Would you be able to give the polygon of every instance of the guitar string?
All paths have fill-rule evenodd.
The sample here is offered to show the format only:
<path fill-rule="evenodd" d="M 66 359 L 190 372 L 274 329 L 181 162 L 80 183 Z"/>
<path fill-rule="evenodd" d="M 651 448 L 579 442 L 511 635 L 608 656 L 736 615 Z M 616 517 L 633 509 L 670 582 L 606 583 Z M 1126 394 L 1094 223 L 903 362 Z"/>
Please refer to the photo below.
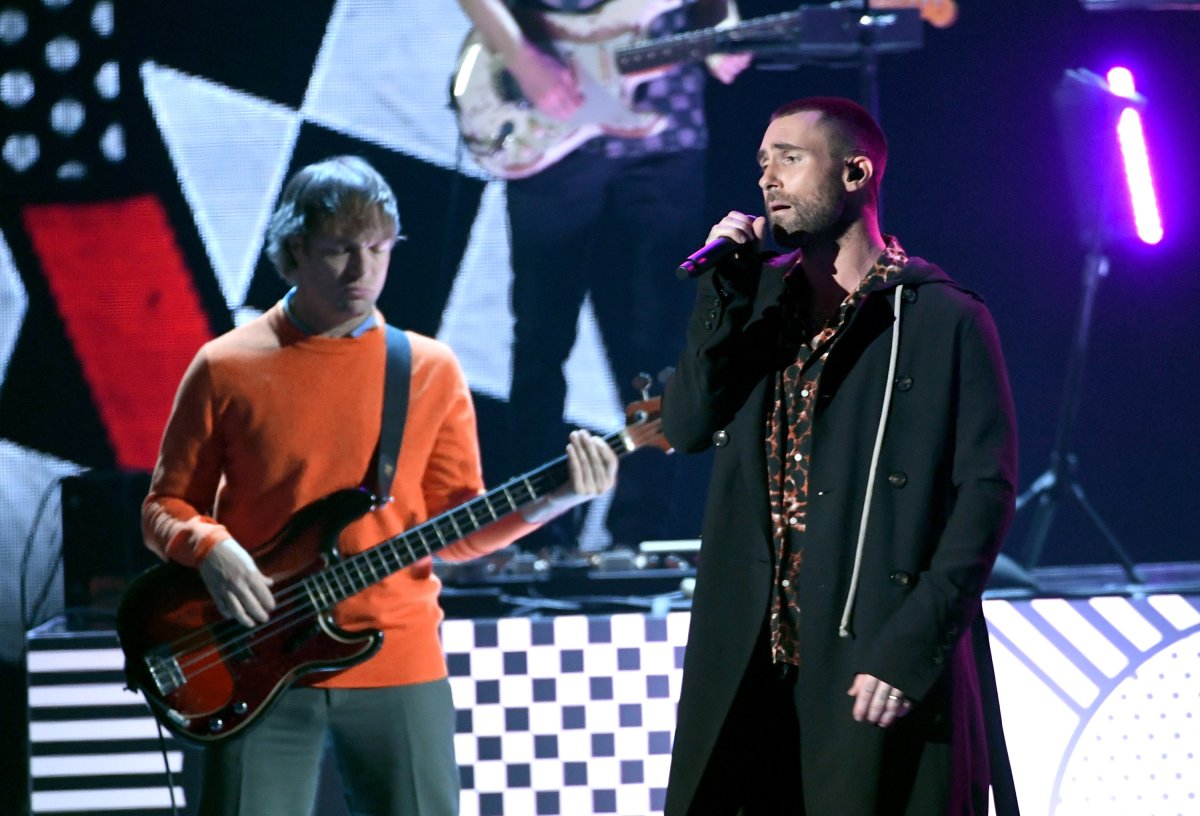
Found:
<path fill-rule="evenodd" d="M 477 505 L 483 506 L 494 521 L 497 517 L 490 503 L 492 497 L 504 494 L 507 502 L 514 505 L 513 509 L 536 497 L 537 491 L 544 490 L 547 477 L 552 477 L 554 482 L 561 481 L 560 469 L 566 460 L 562 457 L 538 470 L 517 478 L 463 506 L 451 511 L 384 543 L 393 550 L 392 555 L 398 562 L 398 567 L 389 567 L 383 547 L 375 547 L 339 562 L 319 576 L 334 576 L 338 590 L 342 591 L 342 577 L 353 587 L 354 581 L 351 571 L 357 571 L 360 581 L 363 575 L 360 562 L 369 561 L 377 555 L 388 575 L 408 565 L 395 552 L 395 544 L 402 539 L 417 537 L 428 555 L 432 551 L 420 531 L 432 526 L 442 547 L 449 544 L 439 527 L 449 521 L 458 530 L 457 524 L 451 520 L 454 515 L 467 516 L 476 529 L 480 526 L 470 507 Z M 291 628 L 297 622 L 291 612 L 299 611 L 301 621 L 312 613 L 323 611 L 339 602 L 318 607 L 302 604 L 298 610 L 287 610 L 287 603 L 294 601 L 303 601 L 313 597 L 307 591 L 318 576 L 311 576 L 286 589 L 277 598 L 277 610 L 272 620 L 252 629 L 244 629 L 234 621 L 223 621 L 210 629 L 215 640 L 233 648 L 231 655 L 239 655 L 247 648 L 240 642 L 252 639 L 259 634 L 275 636 Z M 197 647 L 210 640 L 203 629 L 178 640 L 171 646 L 172 650 L 185 651 L 189 648 L 188 639 L 195 639 Z M 179 661 L 180 670 L 191 669 L 214 654 L 216 649 L 193 654 L 190 661 Z M 515 487 L 525 488 L 525 481 L 541 483 L 528 495 L 523 495 L 515 501 L 507 495 Z M 621 437 L 618 431 L 604 440 L 611 446 Z M 412 563 L 423 556 L 414 553 L 411 545 L 406 545 Z M 226 641 L 221 640 L 226 634 L 241 629 L 241 635 Z M 270 631 L 272 623 L 286 623 L 282 630 Z M 655 419 L 650 425 L 657 426 L 662 423 Z M 212 666 L 200 668 L 197 674 Z M 373 577 L 375 568 L 369 567 Z M 284 615 L 279 615 L 279 610 L 284 610 Z"/>
<path fill-rule="evenodd" d="M 324 611 L 339 602 L 318 606 L 307 602 L 318 594 L 308 592 L 318 576 L 310 576 L 283 590 L 276 598 L 276 608 L 271 619 L 257 627 L 246 628 L 234 621 L 226 620 L 208 629 L 210 634 L 198 629 L 168 646 L 185 676 L 195 676 L 223 664 L 221 645 L 230 657 L 240 656 L 249 649 L 249 641 L 264 637 L 275 637 L 289 630 L 296 624 Z M 400 539 L 417 537 L 423 547 L 429 548 L 419 531 L 433 527 L 439 543 L 445 546 L 459 538 L 445 536 L 438 525 L 458 527 L 450 518 L 456 515 L 476 519 L 466 508 L 473 505 L 488 506 L 482 499 L 508 491 L 518 495 L 517 500 L 507 499 L 514 509 L 537 497 L 554 475 L 553 470 L 561 462 L 557 461 L 518 478 L 490 493 L 423 524 L 381 545 L 338 562 L 328 570 L 317 575 L 337 577 L 336 586 L 340 592 L 343 578 L 354 584 L 350 572 L 362 560 L 370 560 L 368 556 L 378 555 L 383 562 L 382 566 L 390 570 L 383 547 L 394 547 Z M 179 659 L 179 652 L 189 651 L 188 640 L 195 640 L 195 648 L 212 642 L 212 648 L 195 652 L 186 659 Z M 226 636 L 239 630 L 240 634 L 225 640 Z M 392 555 L 398 561 L 403 563 L 403 555 Z M 410 544 L 409 555 L 415 555 Z"/>
<path fill-rule="evenodd" d="M 359 553 L 347 560 L 338 562 L 325 572 L 319 574 L 325 581 L 324 592 L 314 589 L 320 581 L 317 576 L 310 576 L 284 589 L 276 596 L 276 607 L 270 620 L 256 627 L 246 628 L 233 621 L 223 621 L 211 630 L 212 640 L 202 631 L 191 633 L 197 647 L 211 643 L 212 648 L 196 652 L 178 661 L 181 671 L 193 676 L 221 664 L 222 645 L 230 657 L 240 656 L 248 649 L 250 640 L 281 635 L 298 623 L 324 611 L 339 602 L 322 603 L 318 599 L 331 594 L 335 596 L 342 591 L 342 578 L 349 578 L 349 561 L 368 554 L 379 557 L 385 569 L 390 569 L 388 563 L 389 557 L 380 546 L 364 553 Z M 440 542 L 448 543 L 442 531 L 434 524 L 425 524 L 397 538 L 410 538 L 414 532 L 426 547 L 418 532 L 428 526 L 433 526 Z M 187 651 L 188 636 L 172 644 L 172 651 Z M 390 559 L 402 563 L 405 556 L 394 551 Z M 395 548 L 398 539 L 391 539 L 384 547 Z M 407 545 L 410 556 L 415 554 L 411 545 Z M 205 666 L 206 661 L 214 657 L 215 661 Z M 337 591 L 330 593 L 336 583 Z"/>
<path fill-rule="evenodd" d="M 169 645 L 169 649 L 185 679 L 197 676 L 224 663 L 221 646 L 226 646 L 229 657 L 239 656 L 249 650 L 249 642 L 260 637 L 275 637 L 340 602 L 318 607 L 304 602 L 315 597 L 307 591 L 317 576 L 310 576 L 285 589 L 276 599 L 277 605 L 272 618 L 259 626 L 246 628 L 230 620 L 192 632 Z M 424 548 L 429 548 L 420 531 L 432 527 L 443 547 L 459 538 L 446 541 L 439 526 L 448 522 L 458 530 L 454 515 L 466 515 L 478 530 L 480 526 L 469 509 L 473 505 L 485 506 L 494 521 L 497 517 L 489 504 L 489 498 L 503 494 L 514 510 L 546 491 L 546 481 L 559 482 L 561 466 L 567 462 L 565 456 L 538 469 L 511 480 L 504 485 L 380 545 L 340 561 L 319 576 L 337 574 L 339 592 L 343 576 L 353 587 L 351 568 L 358 569 L 359 562 L 371 560 L 371 556 L 378 554 L 385 569 L 389 569 L 383 547 L 394 549 L 397 541 L 416 536 Z M 604 441 L 620 456 L 640 447 L 645 443 L 625 444 L 623 437 L 632 427 L 605 436 Z M 641 423 L 648 426 L 639 436 L 656 436 L 662 420 L 655 418 Z M 195 641 L 195 648 L 210 642 L 213 648 L 197 651 L 184 660 L 179 653 L 189 651 L 189 641 Z M 516 502 L 506 494 L 517 486 L 529 492 Z M 401 565 L 387 574 L 404 568 L 403 556 L 395 556 Z M 226 641 L 222 638 L 238 629 L 242 632 Z M 410 557 L 414 555 L 411 545 L 407 545 Z M 622 449 L 614 447 L 619 441 Z M 416 556 L 411 563 L 423 556 Z"/>

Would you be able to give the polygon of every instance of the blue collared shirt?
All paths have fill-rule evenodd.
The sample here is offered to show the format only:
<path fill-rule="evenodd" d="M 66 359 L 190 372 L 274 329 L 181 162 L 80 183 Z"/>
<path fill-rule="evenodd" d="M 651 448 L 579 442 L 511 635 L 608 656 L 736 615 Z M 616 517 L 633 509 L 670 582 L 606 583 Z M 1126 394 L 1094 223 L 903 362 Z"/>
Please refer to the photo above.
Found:
<path fill-rule="evenodd" d="M 293 286 L 285 295 L 283 299 L 283 308 L 286 315 L 296 328 L 307 334 L 311 335 L 319 333 L 299 319 L 294 310 L 293 302 L 297 289 Z M 358 337 L 375 326 L 377 322 L 374 309 L 353 331 L 346 336 L 350 337 Z"/>

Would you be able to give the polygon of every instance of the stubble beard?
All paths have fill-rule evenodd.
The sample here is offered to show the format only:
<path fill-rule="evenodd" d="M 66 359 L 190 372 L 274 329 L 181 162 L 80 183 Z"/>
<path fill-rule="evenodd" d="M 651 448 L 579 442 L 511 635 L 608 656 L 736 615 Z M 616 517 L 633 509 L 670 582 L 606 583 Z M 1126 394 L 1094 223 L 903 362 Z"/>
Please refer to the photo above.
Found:
<path fill-rule="evenodd" d="M 783 194 L 774 196 L 773 200 L 788 204 L 790 209 L 775 213 L 768 212 L 768 219 L 775 241 L 781 246 L 791 248 L 803 247 L 819 241 L 836 240 L 847 229 L 846 207 L 839 177 L 833 177 L 815 194 L 804 199 Z"/>

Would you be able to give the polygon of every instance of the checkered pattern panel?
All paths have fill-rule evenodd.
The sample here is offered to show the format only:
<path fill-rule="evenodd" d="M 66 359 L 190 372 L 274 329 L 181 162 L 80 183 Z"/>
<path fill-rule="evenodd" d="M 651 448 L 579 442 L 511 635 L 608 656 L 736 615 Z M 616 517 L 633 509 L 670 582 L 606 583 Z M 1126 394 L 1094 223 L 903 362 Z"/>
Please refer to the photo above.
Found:
<path fill-rule="evenodd" d="M 617 815 L 646 816 L 662 812 L 689 612 L 664 617 L 635 614 L 545 619 L 449 620 L 442 627 L 458 720 L 456 750 L 462 779 L 461 816 Z M 1194 814 L 1198 794 L 1194 762 L 1200 747 L 1195 677 L 1200 673 L 1200 595 L 1152 595 L 1138 598 L 1106 597 L 985 602 L 1007 739 L 1022 809 L 1028 813 Z M 114 632 L 73 632 L 59 619 L 31 632 L 28 641 L 29 712 L 32 764 L 32 812 L 65 816 L 104 813 L 168 815 L 171 801 L 147 705 L 123 689 L 120 653 Z M 181 815 L 196 800 L 198 753 L 166 738 Z M 344 816 L 340 801 L 322 800 L 321 816 Z"/>
<path fill-rule="evenodd" d="M 634 614 L 590 618 L 574 616 L 540 620 L 446 621 L 441 628 L 458 716 L 456 748 L 463 783 L 462 816 L 622 814 L 631 816 L 662 812 L 688 620 L 686 612 L 658 618 Z"/>

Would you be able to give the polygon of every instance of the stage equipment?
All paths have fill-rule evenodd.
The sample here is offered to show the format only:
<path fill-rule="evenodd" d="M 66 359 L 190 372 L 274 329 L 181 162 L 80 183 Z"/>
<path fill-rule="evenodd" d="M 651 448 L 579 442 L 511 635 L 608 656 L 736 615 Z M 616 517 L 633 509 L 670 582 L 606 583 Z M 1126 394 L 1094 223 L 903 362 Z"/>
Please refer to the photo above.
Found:
<path fill-rule="evenodd" d="M 859 74 L 859 102 L 880 122 L 878 77 L 880 56 L 920 49 L 924 43 L 923 19 L 941 28 L 952 26 L 957 17 L 957 5 L 947 0 L 922 5 L 922 11 L 906 8 L 905 4 L 864 0 L 844 0 L 824 6 L 803 6 L 794 13 L 803 15 L 802 36 L 781 36 L 774 40 L 763 38 L 748 43 L 755 56 L 755 67 L 766 70 L 795 70 L 804 65 L 857 69 Z M 930 16 L 931 8 L 939 11 L 936 19 Z"/>
<path fill-rule="evenodd" d="M 1135 107 L 1130 105 L 1123 108 L 1118 119 L 1117 132 L 1133 214 L 1133 219 L 1138 237 L 1147 244 L 1157 244 L 1162 240 L 1163 232 L 1142 126 L 1140 111 Z M 1107 77 L 1110 88 L 1121 97 L 1131 99 L 1137 96 L 1131 71 L 1122 67 L 1110 69 Z"/>
<path fill-rule="evenodd" d="M 1081 509 L 1119 561 L 1130 584 L 1141 586 L 1144 582 L 1133 559 L 1088 499 L 1077 478 L 1077 458 L 1071 450 L 1071 436 L 1077 416 L 1095 298 L 1100 280 L 1108 274 L 1110 263 L 1106 252 L 1112 245 L 1138 237 L 1146 243 L 1156 243 L 1163 237 L 1141 128 L 1140 113 L 1147 101 L 1134 90 L 1132 75 L 1125 69 L 1113 69 L 1106 80 L 1086 70 L 1067 70 L 1054 95 L 1064 151 L 1074 194 L 1081 243 L 1085 254 L 1083 296 L 1070 352 L 1053 450 L 1048 467 L 1016 501 L 1017 513 L 1032 505 L 1033 515 L 1023 549 L 1025 567 L 1032 569 L 1040 561 L 1045 541 L 1060 503 L 1068 500 Z"/>
<path fill-rule="evenodd" d="M 74 611 L 113 612 L 118 598 L 133 577 L 160 560 L 142 543 L 140 509 L 149 489 L 150 473 L 143 471 L 107 471 L 93 470 L 62 480 L 62 514 L 64 585 L 64 598 L 67 609 Z"/>
<path fill-rule="evenodd" d="M 1091 11 L 1134 10 L 1181 10 L 1200 11 L 1200 3 L 1195 0 L 1188 2 L 1182 2 L 1166 0 L 1081 0 L 1085 9 Z"/>

